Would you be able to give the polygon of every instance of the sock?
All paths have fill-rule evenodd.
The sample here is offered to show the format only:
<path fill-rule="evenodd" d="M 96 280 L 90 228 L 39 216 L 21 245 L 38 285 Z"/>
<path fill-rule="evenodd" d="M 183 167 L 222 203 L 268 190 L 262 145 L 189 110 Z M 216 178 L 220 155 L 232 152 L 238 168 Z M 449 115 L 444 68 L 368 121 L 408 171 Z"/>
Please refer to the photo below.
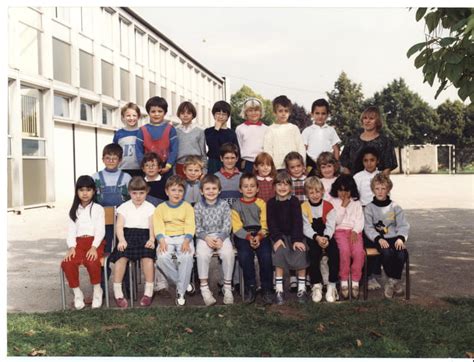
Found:
<path fill-rule="evenodd" d="M 231 281 L 229 280 L 224 280 L 224 284 L 223 288 L 225 289 L 229 289 L 231 290 L 232 288 Z"/>
<path fill-rule="evenodd" d="M 348 281 L 347 280 L 343 280 L 342 282 L 341 280 L 341 287 L 348 287 Z"/>
<path fill-rule="evenodd" d="M 352 281 L 352 286 L 355 287 L 359 287 L 359 282 L 357 281 Z"/>
<path fill-rule="evenodd" d="M 153 291 L 154 283 L 152 282 L 145 282 L 144 293 L 144 295 L 150 297 L 150 299 L 153 295 Z"/>
<path fill-rule="evenodd" d="M 304 277 L 302 278 L 298 277 L 298 292 L 303 291 L 307 290 L 306 289 L 306 278 Z"/>
<path fill-rule="evenodd" d="M 80 288 L 78 287 L 74 288 L 72 288 L 74 295 L 75 298 L 79 298 L 83 299 L 84 297 L 84 296 Z"/>
<path fill-rule="evenodd" d="M 295 284 L 297 283 L 297 279 L 296 276 L 290 276 L 290 284 Z"/>
<path fill-rule="evenodd" d="M 276 292 L 283 292 L 283 277 L 276 277 L 275 280 L 275 284 Z"/>
<path fill-rule="evenodd" d="M 336 287 L 336 283 L 330 282 L 329 281 L 329 285 L 328 283 L 329 287 L 335 288 Z"/>
<path fill-rule="evenodd" d="M 122 289 L 122 283 L 113 283 L 113 289 L 115 298 L 118 299 L 124 298 L 123 292 Z"/>
<path fill-rule="evenodd" d="M 204 289 L 209 289 L 208 282 L 203 282 L 200 284 L 200 288 L 201 290 Z"/>
<path fill-rule="evenodd" d="M 102 289 L 100 283 L 93 285 L 93 293 L 94 297 L 97 296 L 101 296 L 102 292 Z"/>

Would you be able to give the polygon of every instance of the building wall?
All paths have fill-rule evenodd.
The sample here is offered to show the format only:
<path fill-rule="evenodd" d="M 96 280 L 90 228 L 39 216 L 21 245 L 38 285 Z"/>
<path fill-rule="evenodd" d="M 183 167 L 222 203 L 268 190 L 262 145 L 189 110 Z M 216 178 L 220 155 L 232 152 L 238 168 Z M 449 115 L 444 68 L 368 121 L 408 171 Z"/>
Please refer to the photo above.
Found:
<path fill-rule="evenodd" d="M 438 146 L 428 144 L 421 146 L 407 146 L 402 148 L 401 152 L 402 158 L 401 162 L 404 173 L 421 173 L 436 173 L 438 170 Z M 398 164 L 400 164 L 398 148 L 397 147 L 396 152 Z M 392 173 L 400 173 L 399 167 L 392 171 Z"/>
<path fill-rule="evenodd" d="M 165 97 L 169 104 L 167 119 L 177 123 L 176 109 L 181 101 L 190 100 L 198 110 L 197 124 L 204 128 L 213 124 L 210 110 L 216 101 L 229 98 L 225 81 L 211 72 L 153 27 L 127 8 L 87 7 L 12 7 L 8 9 L 9 49 L 8 55 L 9 119 L 8 129 L 9 145 L 9 177 L 12 181 L 9 188 L 9 207 L 20 208 L 30 205 L 50 204 L 65 199 L 70 200 L 73 193 L 74 178 L 82 174 L 91 174 L 102 167 L 101 152 L 104 145 L 111 142 L 115 130 L 122 127 L 120 107 L 130 101 L 137 103 L 146 116 L 145 103 L 149 97 L 157 95 Z M 42 195 L 36 195 L 29 182 L 24 182 L 25 177 L 30 178 L 40 171 Z M 26 120 L 28 112 L 35 115 Z M 146 123 L 148 119 L 144 117 L 140 123 Z M 35 129 L 25 133 L 27 127 Z M 30 170 L 24 170 L 27 164 Z"/>

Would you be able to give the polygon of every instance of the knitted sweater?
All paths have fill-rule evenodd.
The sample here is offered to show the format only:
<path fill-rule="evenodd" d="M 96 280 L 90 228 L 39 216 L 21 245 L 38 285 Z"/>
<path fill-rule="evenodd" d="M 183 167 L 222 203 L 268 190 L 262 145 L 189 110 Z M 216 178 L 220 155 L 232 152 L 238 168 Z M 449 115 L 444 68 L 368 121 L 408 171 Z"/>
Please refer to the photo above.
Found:
<path fill-rule="evenodd" d="M 283 235 L 287 235 L 291 237 L 291 243 L 298 242 L 296 241 L 302 242 L 304 237 L 303 234 L 303 225 L 302 212 L 299 200 L 296 197 L 292 196 L 284 200 L 280 200 L 276 197 L 270 199 L 267 204 L 267 219 L 270 236 L 273 243 L 277 242 L 279 239 L 283 239 Z"/>
<path fill-rule="evenodd" d="M 333 206 L 328 201 L 323 200 L 317 205 L 312 204 L 308 201 L 306 201 L 301 205 L 303 217 L 303 232 L 306 237 L 313 239 L 315 235 L 319 235 L 316 231 L 313 226 L 314 221 L 317 221 L 320 217 L 322 223 L 324 226 L 324 230 L 320 236 L 326 236 L 332 238 L 335 230 L 336 224 L 336 211 Z"/>
<path fill-rule="evenodd" d="M 200 182 L 201 181 L 197 180 L 193 182 L 187 180 L 185 189 L 184 200 L 192 205 L 195 205 L 201 199 L 200 186 Z"/>
<path fill-rule="evenodd" d="M 113 138 L 113 143 L 117 144 L 121 146 L 123 150 L 123 156 L 119 168 L 127 170 L 133 170 L 140 169 L 140 165 L 137 160 L 136 155 L 135 149 L 136 137 L 138 130 L 138 128 L 130 130 L 123 128 L 118 130 L 115 134 Z"/>
<path fill-rule="evenodd" d="M 373 201 L 366 206 L 364 211 L 365 217 L 365 222 L 364 229 L 365 233 L 370 240 L 376 242 L 381 238 L 391 238 L 398 237 L 405 242 L 408 237 L 410 226 L 405 217 L 404 211 L 399 205 L 392 201 L 388 196 L 386 201 L 380 201 L 374 198 Z"/>
<path fill-rule="evenodd" d="M 224 176 L 220 170 L 214 174 L 220 179 L 222 189 L 219 197 L 226 200 L 230 206 L 239 198 L 242 196 L 239 190 L 239 184 L 240 178 L 242 174 L 241 172 L 237 173 L 229 178 Z"/>
<path fill-rule="evenodd" d="M 165 201 L 157 206 L 153 215 L 153 224 L 155 235 L 158 240 L 165 236 L 174 236 L 185 235 L 185 237 L 191 239 L 195 232 L 195 221 L 194 210 L 190 204 L 182 200 L 178 205 L 172 205 L 169 201 Z"/>
<path fill-rule="evenodd" d="M 203 199 L 196 204 L 194 209 L 195 213 L 196 233 L 197 238 L 204 240 L 206 236 L 212 234 L 224 240 L 230 236 L 231 228 L 231 210 L 228 204 L 225 200 L 219 199 L 212 205 L 207 203 L 205 199 Z"/>
<path fill-rule="evenodd" d="M 215 129 L 215 127 L 209 127 L 204 131 L 205 135 L 206 142 L 208 147 L 208 151 L 207 154 L 209 158 L 216 159 L 220 159 L 220 148 L 223 144 L 228 143 L 232 143 L 238 146 L 238 142 L 236 134 L 234 130 L 226 128 L 222 128 L 218 130 Z"/>
<path fill-rule="evenodd" d="M 242 159 L 252 162 L 254 162 L 257 154 L 263 151 L 263 144 L 265 135 L 269 127 L 260 122 L 260 123 L 249 125 L 245 122 L 236 127 L 236 133 L 240 149 Z"/>
<path fill-rule="evenodd" d="M 349 203 L 346 207 L 342 207 L 342 203 L 341 199 L 337 198 L 333 198 L 331 201 L 336 210 L 337 217 L 336 220 L 336 230 L 352 230 L 358 233 L 362 232 L 364 225 L 364 215 L 362 207 L 360 201 L 351 199 Z"/>
<path fill-rule="evenodd" d="M 256 198 L 251 201 L 245 201 L 242 199 L 238 199 L 232 206 L 232 228 L 235 235 L 242 239 L 247 239 L 250 234 L 245 228 L 251 226 L 260 226 L 261 228 L 259 232 L 260 235 L 265 236 L 268 230 L 267 223 L 266 206 L 263 200 Z"/>
<path fill-rule="evenodd" d="M 290 152 L 295 151 L 305 158 L 306 151 L 302 136 L 297 126 L 290 123 L 283 124 L 272 124 L 268 129 L 264 138 L 263 151 L 268 153 L 272 156 L 276 169 L 285 169 L 284 157 Z"/>
<path fill-rule="evenodd" d="M 181 126 L 176 127 L 179 145 L 177 157 L 177 163 L 183 164 L 187 156 L 193 155 L 200 156 L 204 164 L 204 169 L 206 169 L 207 162 L 206 151 L 206 145 L 204 131 L 200 128 L 192 125 L 187 129 Z"/>
<path fill-rule="evenodd" d="M 175 164 L 178 153 L 178 139 L 176 130 L 172 125 L 169 135 L 169 153 L 167 161 L 167 165 L 171 167 Z M 164 120 L 161 124 L 152 124 L 150 123 L 145 125 L 153 140 L 156 140 L 161 138 L 169 122 Z M 144 155 L 144 137 L 143 132 L 140 128 L 137 133 L 136 148 L 135 146 L 137 160 L 140 164 Z"/>

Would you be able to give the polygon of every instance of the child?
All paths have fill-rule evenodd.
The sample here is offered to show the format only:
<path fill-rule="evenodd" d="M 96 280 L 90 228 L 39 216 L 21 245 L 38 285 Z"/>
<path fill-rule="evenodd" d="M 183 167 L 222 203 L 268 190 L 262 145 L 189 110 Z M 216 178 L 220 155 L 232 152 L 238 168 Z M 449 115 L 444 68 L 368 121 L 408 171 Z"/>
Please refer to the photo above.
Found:
<path fill-rule="evenodd" d="M 331 201 L 330 191 L 333 183 L 339 175 L 339 163 L 332 152 L 322 152 L 317 159 L 316 164 L 316 174 L 320 179 L 324 187 L 325 192 L 323 198 L 328 201 Z"/>
<path fill-rule="evenodd" d="M 254 258 L 256 253 L 258 259 L 260 270 L 260 281 L 262 286 L 263 296 L 263 300 L 265 304 L 272 304 L 273 299 L 272 284 L 273 273 L 271 244 L 267 234 L 266 207 L 264 200 L 256 198 L 258 187 L 256 176 L 247 172 L 240 178 L 239 187 L 243 196 L 234 203 L 232 207 L 232 227 L 234 234 L 234 242 L 238 252 L 238 257 L 239 263 L 243 271 L 245 286 L 245 303 L 248 304 L 255 302 L 256 296 L 256 284 Z"/>
<path fill-rule="evenodd" d="M 330 113 L 329 104 L 325 99 L 319 99 L 314 101 L 311 108 L 311 114 L 314 121 L 314 124 L 304 129 L 302 135 L 307 152 L 306 161 L 308 167 L 315 168 L 317 159 L 320 154 L 325 151 L 332 152 L 337 161 L 339 158 L 339 147 L 338 145 L 341 141 L 334 128 L 326 124 L 327 119 Z"/>
<path fill-rule="evenodd" d="M 303 156 L 306 154 L 306 151 L 302 136 L 297 126 L 288 122 L 292 109 L 292 103 L 286 96 L 282 95 L 273 99 L 273 110 L 276 117 L 275 123 L 271 125 L 265 135 L 263 148 L 265 152 L 269 153 L 273 158 L 275 165 L 278 170 L 285 169 L 284 157 L 290 152 L 295 151 L 299 153 Z"/>
<path fill-rule="evenodd" d="M 377 150 L 373 147 L 368 146 L 362 150 L 360 156 L 364 169 L 354 175 L 354 179 L 357 185 L 360 197 L 360 201 L 363 207 L 370 203 L 373 199 L 374 195 L 371 188 L 371 181 L 376 174 L 380 173 L 377 168 L 379 158 L 379 154 Z"/>
<path fill-rule="evenodd" d="M 234 130 L 227 128 L 227 123 L 231 113 L 231 108 L 230 104 L 224 101 L 218 101 L 213 105 L 212 114 L 215 120 L 215 126 L 207 128 L 204 132 L 208 149 L 207 155 L 208 157 L 208 174 L 214 174 L 221 169 L 222 165 L 220 157 L 220 151 L 222 144 L 231 143 L 238 147 L 238 141 Z"/>
<path fill-rule="evenodd" d="M 339 251 L 340 258 L 339 269 L 339 274 L 341 282 L 341 293 L 344 299 L 347 299 L 349 295 L 349 288 L 348 284 L 349 274 L 349 270 L 351 271 L 352 285 L 352 297 L 357 299 L 359 295 L 359 282 L 361 278 L 365 255 L 362 238 L 362 232 L 364 225 L 364 216 L 361 204 L 358 200 L 359 196 L 355 182 L 351 175 L 340 175 L 333 184 L 331 190 L 330 194 L 333 198 L 332 203 L 336 210 L 336 226 L 335 237 Z"/>
<path fill-rule="evenodd" d="M 365 223 L 364 230 L 369 239 L 374 242 L 376 247 L 382 255 L 382 264 L 388 280 L 384 288 L 385 297 L 392 298 L 394 293 L 401 293 L 402 290 L 400 281 L 403 268 L 407 257 L 405 243 L 407 239 L 410 226 L 406 220 L 403 210 L 399 205 L 392 201 L 388 195 L 391 190 L 393 185 L 389 177 L 383 174 L 379 173 L 371 180 L 371 188 L 375 195 L 374 200 L 365 207 Z"/>
<path fill-rule="evenodd" d="M 271 198 L 275 196 L 275 191 L 273 186 L 273 182 L 277 172 L 272 158 L 269 154 L 265 152 L 260 152 L 257 156 L 255 160 L 253 173 L 257 176 L 258 188 L 258 192 L 257 197 L 267 202 Z"/>
<path fill-rule="evenodd" d="M 336 283 L 338 280 L 339 258 L 339 252 L 336 242 L 333 237 L 336 224 L 336 211 L 330 202 L 322 199 L 325 192 L 324 186 L 320 179 L 314 176 L 307 178 L 305 182 L 305 190 L 308 200 L 302 204 L 303 218 L 303 230 L 309 250 L 309 256 L 310 262 L 309 271 L 310 279 L 312 286 L 312 300 L 317 303 L 322 300 L 322 287 L 323 277 L 321 271 L 321 259 L 323 255 L 327 255 L 329 270 L 329 280 L 325 297 L 327 302 L 334 302 L 338 299 L 336 287 Z"/>
<path fill-rule="evenodd" d="M 218 177 L 214 175 L 206 175 L 201 182 L 200 188 L 203 199 L 197 203 L 195 207 L 196 235 L 196 256 L 201 292 L 205 305 L 208 306 L 215 304 L 216 300 L 213 296 L 208 285 L 208 280 L 209 266 L 213 253 L 216 251 L 222 261 L 222 269 L 224 278 L 223 297 L 223 304 L 233 304 L 234 298 L 232 292 L 232 278 L 235 258 L 233 246 L 230 240 L 231 224 L 231 211 L 227 202 L 218 198 L 221 189 L 221 185 Z"/>
<path fill-rule="evenodd" d="M 185 158 L 190 155 L 195 155 L 199 156 L 203 165 L 202 168 L 206 168 L 207 157 L 206 156 L 206 144 L 204 131 L 200 128 L 191 123 L 196 116 L 196 109 L 192 103 L 185 101 L 178 106 L 177 114 L 182 123 L 176 127 L 179 145 L 176 166 L 176 173 L 184 178 L 185 178 L 184 169 Z"/>
<path fill-rule="evenodd" d="M 239 188 L 239 181 L 242 174 L 236 167 L 239 156 L 238 147 L 232 143 L 227 143 L 222 145 L 220 151 L 220 157 L 223 167 L 217 172 L 215 174 L 220 180 L 222 187 L 220 197 L 228 202 L 230 207 L 241 195 Z"/>
<path fill-rule="evenodd" d="M 150 123 L 141 127 L 137 133 L 136 150 L 137 160 L 141 163 L 144 154 L 148 152 L 155 152 L 165 163 L 165 167 L 161 169 L 160 174 L 166 179 L 171 175 L 170 171 L 175 163 L 178 153 L 178 137 L 175 129 L 170 122 L 166 122 L 164 118 L 167 112 L 168 105 L 165 99 L 161 97 L 156 96 L 150 98 L 145 105 L 146 110 L 150 118 Z"/>
<path fill-rule="evenodd" d="M 280 305 L 284 303 L 283 282 L 283 278 L 284 270 L 296 270 L 298 278 L 298 289 L 297 298 L 300 303 L 306 302 L 306 269 L 309 265 L 306 252 L 307 248 L 303 233 L 303 225 L 302 212 L 299 200 L 295 197 L 291 195 L 292 183 L 290 175 L 285 171 L 281 171 L 275 176 L 274 183 L 276 196 L 268 201 L 267 208 L 267 217 L 270 239 L 273 244 L 273 264 L 275 267 L 275 279 L 276 291 L 275 298 L 276 304 Z"/>
<path fill-rule="evenodd" d="M 135 147 L 138 129 L 138 121 L 141 117 L 140 107 L 134 103 L 131 102 L 124 105 L 121 109 L 122 122 L 126 125 L 124 128 L 118 130 L 113 137 L 113 143 L 120 145 L 123 150 L 123 159 L 119 166 L 120 169 L 132 176 L 141 176 L 142 174 L 139 163 L 136 156 Z"/>
<path fill-rule="evenodd" d="M 92 308 L 100 308 L 102 304 L 103 291 L 100 284 L 101 280 L 101 265 L 100 260 L 103 254 L 105 243 L 104 237 L 105 233 L 104 227 L 105 223 L 104 209 L 101 205 L 94 203 L 93 199 L 96 192 L 96 186 L 94 180 L 89 176 L 85 175 L 79 177 L 75 186 L 75 191 L 74 200 L 69 213 L 68 231 L 67 244 L 69 248 L 61 264 L 63 270 L 69 283 L 69 287 L 73 290 L 74 296 L 74 305 L 77 311 L 85 307 L 84 296 L 79 286 L 79 266 L 82 264 L 86 267 L 90 277 L 90 281 L 93 286 L 93 293 Z"/>
<path fill-rule="evenodd" d="M 291 152 L 286 155 L 284 160 L 286 169 L 290 175 L 292 180 L 292 195 L 298 198 L 301 203 L 307 200 L 304 190 L 304 182 L 306 178 L 305 171 L 303 156 L 296 152 Z"/>
<path fill-rule="evenodd" d="M 201 199 L 200 184 L 200 179 L 203 173 L 203 168 L 204 164 L 201 157 L 192 155 L 185 158 L 183 171 L 186 179 L 186 185 L 184 197 L 184 200 L 191 204 L 193 206 Z"/>
<path fill-rule="evenodd" d="M 144 179 L 145 179 L 149 188 L 149 191 L 147 195 L 146 200 L 154 205 L 155 207 L 162 202 L 167 199 L 165 191 L 165 184 L 166 180 L 160 175 L 160 170 L 164 167 L 164 163 L 155 152 L 150 152 L 145 154 L 141 162 L 141 167 L 145 175 Z"/>
<path fill-rule="evenodd" d="M 185 303 L 185 293 L 190 281 L 193 265 L 194 254 L 193 237 L 195 230 L 195 220 L 194 211 L 191 205 L 183 200 L 185 187 L 185 181 L 179 175 L 173 175 L 166 181 L 165 191 L 169 200 L 160 204 L 155 210 L 153 216 L 153 228 L 159 244 L 157 255 L 157 267 L 161 270 L 168 280 L 171 280 L 176 286 L 176 306 L 183 306 Z M 175 253 L 177 260 L 177 266 L 173 261 L 171 256 Z"/>
<path fill-rule="evenodd" d="M 144 179 L 140 176 L 134 176 L 128 185 L 128 189 L 131 199 L 117 208 L 117 220 L 116 227 L 118 243 L 110 258 L 115 264 L 113 289 L 116 303 L 119 308 L 126 308 L 128 305 L 127 299 L 125 299 L 122 291 L 122 282 L 128 262 L 128 260 L 140 260 L 145 277 L 144 295 L 140 300 L 140 306 L 149 306 L 152 302 L 154 282 L 154 261 L 156 258 L 156 252 L 155 237 L 153 231 L 152 217 L 155 209 L 153 205 L 146 201 L 148 186 Z"/>
<path fill-rule="evenodd" d="M 263 141 L 268 128 L 261 120 L 264 115 L 264 109 L 261 101 L 255 98 L 249 98 L 244 101 L 240 116 L 246 121 L 236 128 L 236 134 L 240 149 L 242 160 L 240 167 L 241 171 L 249 173 L 253 172 L 253 165 L 256 155 L 263 151 Z"/>

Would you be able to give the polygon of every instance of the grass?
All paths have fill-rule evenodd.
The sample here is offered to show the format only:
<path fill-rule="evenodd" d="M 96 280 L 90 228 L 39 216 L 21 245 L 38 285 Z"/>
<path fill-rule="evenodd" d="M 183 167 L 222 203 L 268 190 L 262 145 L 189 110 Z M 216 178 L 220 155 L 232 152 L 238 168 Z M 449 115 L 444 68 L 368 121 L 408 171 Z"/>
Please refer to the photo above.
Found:
<path fill-rule="evenodd" d="M 245 306 L 187 307 L 183 308 L 167 307 L 144 309 L 52 312 L 43 314 L 8 314 L 8 356 L 38 355 L 57 356 L 223 356 L 356 357 L 465 357 L 466 352 L 474 352 L 474 299 L 451 300 L 438 307 L 425 307 L 400 301 L 375 301 L 316 305 L 312 303 L 301 305 L 292 304 L 279 307 Z"/>

